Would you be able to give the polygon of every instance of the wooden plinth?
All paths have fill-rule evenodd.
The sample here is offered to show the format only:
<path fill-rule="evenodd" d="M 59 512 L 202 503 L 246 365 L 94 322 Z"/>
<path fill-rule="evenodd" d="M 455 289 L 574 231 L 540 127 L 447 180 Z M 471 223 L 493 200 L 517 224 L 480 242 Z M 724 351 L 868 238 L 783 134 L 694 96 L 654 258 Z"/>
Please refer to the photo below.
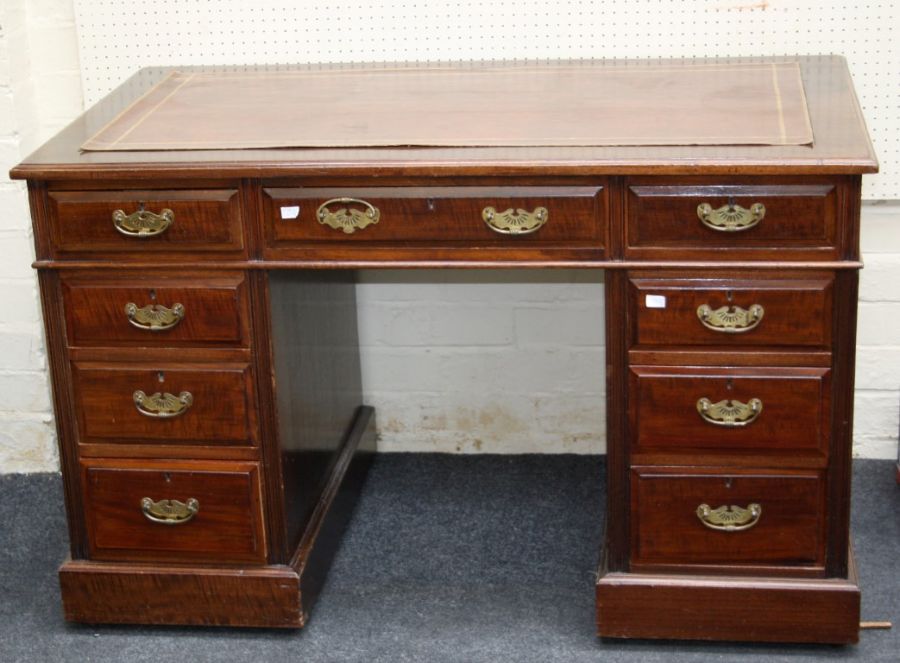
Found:
<path fill-rule="evenodd" d="M 696 576 L 661 574 L 606 572 L 602 565 L 596 586 L 597 626 L 599 637 L 639 638 L 848 644 L 859 641 L 860 593 L 851 551 L 849 577 L 845 579 L 805 579 L 778 577 Z"/>
<path fill-rule="evenodd" d="M 241 567 L 202 567 L 145 565 L 67 560 L 59 572 L 65 619 L 76 622 L 299 628 L 305 625 L 312 604 L 318 594 L 341 536 L 352 512 L 374 450 L 374 409 L 361 408 L 333 466 L 323 493 L 289 565 Z"/>

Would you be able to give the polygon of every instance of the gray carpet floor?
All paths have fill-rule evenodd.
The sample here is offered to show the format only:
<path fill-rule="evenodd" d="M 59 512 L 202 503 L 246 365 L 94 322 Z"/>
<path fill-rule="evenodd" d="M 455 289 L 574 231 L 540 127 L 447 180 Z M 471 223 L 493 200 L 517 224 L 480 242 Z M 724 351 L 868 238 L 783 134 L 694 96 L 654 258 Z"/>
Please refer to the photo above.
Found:
<path fill-rule="evenodd" d="M 396 454 L 379 456 L 308 627 L 298 633 L 272 630 L 71 625 L 63 622 L 55 569 L 67 552 L 60 480 L 57 475 L 1 476 L 0 484 L 0 661 L 112 661 L 119 663 L 138 661 L 360 661 L 560 662 L 599 661 L 820 661 L 828 659 L 900 662 L 900 491 L 894 481 L 894 464 L 889 461 L 859 461 L 855 463 L 853 531 L 863 590 L 863 620 L 892 620 L 897 626 L 891 631 L 863 631 L 859 646 L 742 645 L 727 643 L 599 640 L 593 636 L 593 587 L 603 510 L 603 458 L 576 456 L 468 456 Z"/>

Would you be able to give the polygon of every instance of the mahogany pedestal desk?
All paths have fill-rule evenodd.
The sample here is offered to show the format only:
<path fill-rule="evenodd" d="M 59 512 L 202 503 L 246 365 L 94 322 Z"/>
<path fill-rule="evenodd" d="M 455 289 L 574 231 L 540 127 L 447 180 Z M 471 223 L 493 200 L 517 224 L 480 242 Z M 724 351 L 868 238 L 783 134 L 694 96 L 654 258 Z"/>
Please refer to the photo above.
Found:
<path fill-rule="evenodd" d="M 374 449 L 374 411 L 362 404 L 353 271 L 365 268 L 603 268 L 606 272 L 608 519 L 596 587 L 598 632 L 601 636 L 850 643 L 857 641 L 860 597 L 849 544 L 851 444 L 861 175 L 878 169 L 845 63 L 834 56 L 685 63 L 557 64 L 313 70 L 143 70 L 11 171 L 28 182 L 71 544 L 60 578 L 66 619 L 87 622 L 303 627 Z"/>

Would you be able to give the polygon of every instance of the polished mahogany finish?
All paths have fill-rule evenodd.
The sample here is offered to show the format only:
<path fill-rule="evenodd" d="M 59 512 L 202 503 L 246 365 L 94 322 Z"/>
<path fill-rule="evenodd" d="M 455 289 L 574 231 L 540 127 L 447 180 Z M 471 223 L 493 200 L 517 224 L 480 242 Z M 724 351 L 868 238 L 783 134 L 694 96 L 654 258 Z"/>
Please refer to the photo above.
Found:
<path fill-rule="evenodd" d="M 779 178 L 777 183 L 765 178 L 695 177 L 671 178 L 630 178 L 626 183 L 626 205 L 625 254 L 630 258 L 658 259 L 697 258 L 735 260 L 780 258 L 801 260 L 834 259 L 841 255 L 837 221 L 840 197 L 844 195 L 843 180 L 835 178 Z M 704 203 L 715 209 L 735 205 L 749 210 L 760 203 L 765 209 L 764 216 L 755 225 L 729 232 L 704 225 L 697 208 Z"/>
<path fill-rule="evenodd" d="M 830 372 L 828 368 L 697 367 L 637 366 L 630 367 L 629 419 L 634 435 L 634 452 L 679 451 L 694 457 L 698 454 L 718 455 L 738 452 L 767 451 L 818 458 L 824 464 L 828 451 L 830 411 Z M 730 426 L 720 421 L 704 419 L 696 405 L 702 398 L 714 403 L 725 401 L 746 405 L 755 399 L 760 402 L 760 412 Z"/>
<path fill-rule="evenodd" d="M 574 247 L 598 251 L 605 247 L 608 229 L 606 189 L 594 179 L 580 187 L 570 180 L 555 186 L 516 186 L 513 180 L 497 186 L 395 187 L 361 188 L 350 183 L 344 187 L 264 187 L 263 194 L 268 246 L 279 249 L 320 246 L 326 251 L 357 245 L 383 247 L 395 244 L 449 247 L 477 244 L 515 251 L 517 255 L 529 249 L 546 249 Z M 380 212 L 378 222 L 350 234 L 319 223 L 317 212 L 324 203 L 347 196 L 369 203 Z M 546 211 L 546 222 L 534 231 L 520 234 L 505 233 L 494 229 L 484 219 L 484 210 L 492 208 L 498 215 L 507 210 L 522 210 L 531 213 L 543 207 Z M 364 210 L 362 204 L 335 202 L 325 209 L 333 210 L 349 207 Z M 285 211 L 298 207 L 295 218 L 286 217 Z"/>
<path fill-rule="evenodd" d="M 770 274 L 743 275 L 721 270 L 715 274 L 683 272 L 668 278 L 641 273 L 630 280 L 630 296 L 634 319 L 631 347 L 642 348 L 653 346 L 722 346 L 730 348 L 745 346 L 795 346 L 818 349 L 831 349 L 832 275 L 819 273 L 794 274 L 798 278 L 788 279 L 783 271 Z M 704 305 L 712 309 L 739 307 L 747 312 L 755 305 L 763 307 L 763 315 L 756 325 L 733 334 L 704 325 L 697 310 Z M 664 303 L 653 297 L 664 297 Z"/>
<path fill-rule="evenodd" d="M 241 272 L 202 274 L 191 273 L 162 275 L 123 271 L 112 274 L 80 273 L 65 274 L 62 283 L 62 292 L 66 314 L 68 342 L 70 346 L 106 346 L 112 344 L 142 347 L 186 346 L 247 347 L 250 341 L 249 293 L 245 275 Z M 130 303 L 139 308 L 163 306 L 170 310 L 181 304 L 183 312 L 181 318 L 155 329 L 133 323 L 126 309 Z"/>
<path fill-rule="evenodd" d="M 74 362 L 72 376 L 81 443 L 104 441 L 116 443 L 143 442 L 172 443 L 247 444 L 256 441 L 256 412 L 252 372 L 249 365 L 218 363 L 214 365 L 160 362 L 151 364 Z M 134 395 L 138 390 L 149 396 L 167 393 L 177 397 L 186 392 L 191 395 L 189 405 L 178 404 L 179 411 L 166 417 L 136 403 Z"/>
<path fill-rule="evenodd" d="M 85 152 L 80 147 L 169 72 L 143 70 L 11 172 L 28 181 L 71 546 L 60 576 L 66 618 L 86 622 L 302 627 L 322 584 L 375 448 L 374 411 L 362 405 L 354 269 L 370 267 L 584 267 L 606 269 L 608 519 L 596 589 L 598 633 L 603 636 L 849 642 L 858 638 L 859 592 L 849 549 L 849 505 L 861 175 L 878 169 L 845 65 L 839 57 L 727 60 L 733 65 L 798 62 L 807 102 L 813 144 L 677 144 L 687 136 L 667 135 L 665 145 L 630 145 L 354 146 L 352 132 L 324 136 L 334 147 Z M 492 76 L 498 90 L 522 77 L 522 68 L 461 66 L 449 108 L 463 108 L 472 97 L 468 77 Z M 515 131 L 554 122 L 545 104 L 517 107 Z M 576 77 L 609 65 L 621 76 L 653 65 L 633 62 L 566 67 Z M 365 126 L 375 99 L 361 99 L 343 109 L 351 126 Z M 662 93 L 654 105 L 632 110 L 639 122 L 673 112 Z M 378 74 L 405 96 L 419 76 Z M 221 116 L 247 123 L 246 98 L 227 104 Z M 706 131 L 724 127 L 719 110 L 694 120 Z M 155 522 L 143 509 L 175 513 L 177 524 Z M 309 113 L 330 113 L 309 99 Z M 159 391 L 149 410 L 136 407 Z"/>
<path fill-rule="evenodd" d="M 697 565 L 721 565 L 734 572 L 735 566 L 772 564 L 822 566 L 824 558 L 824 484 L 819 473 L 814 471 L 762 470 L 738 470 L 722 467 L 703 468 L 635 467 L 632 471 L 632 569 L 645 571 L 654 565 L 686 566 Z M 761 510 L 758 520 L 748 529 L 736 531 L 714 530 L 704 524 L 696 511 L 704 504 L 713 509 L 736 506 L 745 509 L 751 504 L 758 504 Z"/>
<path fill-rule="evenodd" d="M 88 539 L 91 559 L 166 562 L 187 561 L 205 561 L 221 563 L 264 563 L 266 559 L 266 542 L 262 523 L 259 466 L 253 463 L 174 461 L 133 461 L 93 460 L 83 467 Z M 156 502 L 164 500 L 196 501 L 198 508 L 195 516 L 185 522 L 163 523 L 152 521 L 142 512 L 141 503 L 146 497 Z"/>
<path fill-rule="evenodd" d="M 244 248 L 239 195 L 236 189 L 204 190 L 170 190 L 88 191 L 74 191 L 52 190 L 48 192 L 50 234 L 54 255 L 81 254 L 124 254 L 123 259 L 150 254 L 163 261 L 173 259 L 173 254 L 187 252 L 203 254 L 240 254 Z M 121 210 L 127 215 L 143 209 L 156 214 L 170 209 L 173 220 L 170 226 L 158 235 L 143 237 L 127 236 L 111 223 L 114 211 Z"/>

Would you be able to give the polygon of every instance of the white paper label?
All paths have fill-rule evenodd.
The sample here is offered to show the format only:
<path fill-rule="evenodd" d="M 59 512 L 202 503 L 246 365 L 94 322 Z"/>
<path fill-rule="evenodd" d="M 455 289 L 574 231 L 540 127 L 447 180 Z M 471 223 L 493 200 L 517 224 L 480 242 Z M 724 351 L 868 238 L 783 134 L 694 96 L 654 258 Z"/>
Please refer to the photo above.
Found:
<path fill-rule="evenodd" d="M 645 298 L 645 306 L 648 308 L 653 308 L 662 309 L 666 308 L 666 296 L 660 295 L 654 295 L 648 294 Z"/>
<path fill-rule="evenodd" d="M 281 218 L 284 219 L 296 219 L 299 214 L 299 206 L 283 206 L 280 208 Z"/>

